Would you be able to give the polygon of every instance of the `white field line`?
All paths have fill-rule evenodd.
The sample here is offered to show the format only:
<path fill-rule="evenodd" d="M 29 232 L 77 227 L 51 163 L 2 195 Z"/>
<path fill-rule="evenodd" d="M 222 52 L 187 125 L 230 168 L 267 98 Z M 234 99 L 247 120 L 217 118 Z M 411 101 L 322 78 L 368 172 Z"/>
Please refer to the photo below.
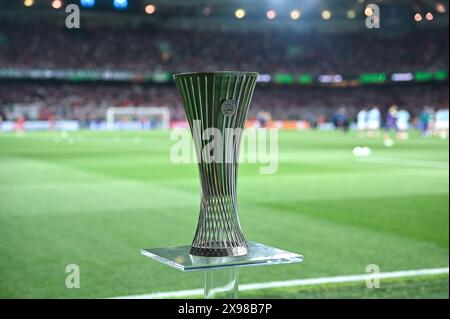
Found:
<path fill-rule="evenodd" d="M 239 285 L 239 291 L 259 290 L 260 289 L 277 288 L 301 286 L 316 285 L 335 283 L 357 282 L 376 279 L 398 278 L 433 275 L 444 274 L 449 274 L 449 267 L 445 268 L 436 268 L 426 269 L 410 270 L 389 272 L 374 274 L 348 275 L 344 276 L 326 277 L 280 281 L 276 281 L 260 283 L 246 284 Z M 200 288 L 201 289 L 178 290 L 180 291 L 160 292 L 147 294 L 113 297 L 113 299 L 151 299 L 174 298 L 180 298 L 204 294 L 204 290 Z"/>
<path fill-rule="evenodd" d="M 358 161 L 363 162 L 373 163 L 380 164 L 403 165 L 407 166 L 424 167 L 436 168 L 449 169 L 449 163 L 441 161 L 422 160 L 404 159 L 399 158 L 379 157 L 374 157 L 372 158 L 359 158 Z"/>

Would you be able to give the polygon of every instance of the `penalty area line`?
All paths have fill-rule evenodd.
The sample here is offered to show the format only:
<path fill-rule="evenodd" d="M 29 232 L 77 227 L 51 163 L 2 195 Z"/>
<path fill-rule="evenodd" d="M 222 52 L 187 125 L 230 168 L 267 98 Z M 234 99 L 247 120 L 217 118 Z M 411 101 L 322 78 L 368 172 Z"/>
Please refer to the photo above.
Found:
<path fill-rule="evenodd" d="M 444 268 L 435 268 L 411 270 L 398 271 L 367 274 L 326 277 L 303 279 L 299 279 L 280 281 L 276 281 L 260 283 L 246 284 L 239 285 L 239 291 L 259 290 L 261 289 L 305 286 L 338 283 L 357 282 L 376 279 L 387 279 L 436 275 L 445 274 L 449 274 L 449 267 Z M 204 289 L 200 288 L 198 289 L 181 290 L 177 291 L 159 292 L 146 294 L 112 297 L 112 299 L 151 299 L 174 298 L 180 298 L 204 294 Z"/>

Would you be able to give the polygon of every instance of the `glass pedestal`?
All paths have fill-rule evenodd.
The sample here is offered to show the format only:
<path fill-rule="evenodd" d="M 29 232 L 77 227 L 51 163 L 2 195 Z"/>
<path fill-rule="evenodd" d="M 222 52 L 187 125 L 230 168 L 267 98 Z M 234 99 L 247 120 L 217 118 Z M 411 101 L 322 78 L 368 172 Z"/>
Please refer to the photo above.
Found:
<path fill-rule="evenodd" d="M 230 299 L 238 297 L 238 268 L 243 267 L 247 267 L 282 264 L 303 262 L 303 256 L 298 254 L 254 242 L 248 242 L 248 248 L 249 252 L 246 256 L 230 257 L 208 257 L 194 256 L 189 254 L 190 246 L 180 246 L 146 249 L 142 249 L 141 253 L 145 256 L 160 262 L 166 265 L 184 272 L 197 271 L 205 271 L 204 284 L 204 298 L 225 298 Z"/>

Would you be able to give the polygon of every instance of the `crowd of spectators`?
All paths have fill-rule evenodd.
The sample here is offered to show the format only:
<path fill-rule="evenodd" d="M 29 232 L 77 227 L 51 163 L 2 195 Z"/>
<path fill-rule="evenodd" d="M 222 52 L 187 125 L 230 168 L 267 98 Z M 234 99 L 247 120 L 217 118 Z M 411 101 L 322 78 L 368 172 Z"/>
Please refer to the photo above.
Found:
<path fill-rule="evenodd" d="M 170 72 L 210 70 L 249 70 L 264 73 L 284 72 L 325 74 L 330 73 L 395 72 L 418 70 L 448 69 L 448 30 L 429 30 L 403 34 L 392 37 L 369 32 L 337 34 L 312 33 L 304 34 L 276 31 L 244 32 L 171 30 L 146 26 L 134 27 L 88 26 L 78 29 L 68 29 L 43 22 L 35 23 L 19 23 L 8 21 L 0 21 L 0 67 L 37 68 L 63 69 L 68 68 L 152 71 L 166 71 Z"/>
<path fill-rule="evenodd" d="M 331 73 L 356 74 L 367 72 L 399 72 L 448 70 L 448 29 L 429 30 L 381 37 L 375 33 L 318 34 L 271 31 L 250 32 L 200 31 L 157 29 L 150 26 L 123 27 L 117 26 L 85 26 L 78 30 L 71 30 L 42 22 L 18 23 L 5 20 L 0 22 L 0 68 L 89 69 L 114 70 L 129 70 L 143 72 L 165 71 L 170 72 L 230 70 L 246 70 L 273 74 L 279 72 L 323 74 Z M 3 117 L 13 117 L 10 111 L 13 104 L 34 105 L 40 110 L 38 118 L 72 119 L 89 121 L 104 119 L 107 108 L 113 106 L 170 106 L 172 119 L 184 119 L 184 113 L 178 93 L 173 86 L 155 86 L 140 84 L 115 84 L 83 83 L 73 84 L 49 82 L 4 82 L 0 83 L 0 106 Z M 256 117 L 259 111 L 269 112 L 273 118 L 283 120 L 307 120 L 314 122 L 318 117 L 330 119 L 334 110 L 344 107 L 351 115 L 361 108 L 376 105 L 383 110 L 394 104 L 409 109 L 414 115 L 426 105 L 435 106 L 448 105 L 448 83 L 438 84 L 418 84 L 379 86 L 367 86 L 341 89 L 294 85 L 282 86 L 259 85 L 255 93 L 249 117 Z"/>

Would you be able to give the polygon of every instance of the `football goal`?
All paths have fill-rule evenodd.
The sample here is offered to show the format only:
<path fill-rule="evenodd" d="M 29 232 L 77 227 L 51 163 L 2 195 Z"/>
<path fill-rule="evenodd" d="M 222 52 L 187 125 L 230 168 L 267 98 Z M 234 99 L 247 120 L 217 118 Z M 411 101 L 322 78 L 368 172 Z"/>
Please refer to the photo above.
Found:
<path fill-rule="evenodd" d="M 138 107 L 109 107 L 106 112 L 106 125 L 108 130 L 133 129 L 168 129 L 170 126 L 170 112 L 168 107 L 154 107 L 140 106 Z"/>

